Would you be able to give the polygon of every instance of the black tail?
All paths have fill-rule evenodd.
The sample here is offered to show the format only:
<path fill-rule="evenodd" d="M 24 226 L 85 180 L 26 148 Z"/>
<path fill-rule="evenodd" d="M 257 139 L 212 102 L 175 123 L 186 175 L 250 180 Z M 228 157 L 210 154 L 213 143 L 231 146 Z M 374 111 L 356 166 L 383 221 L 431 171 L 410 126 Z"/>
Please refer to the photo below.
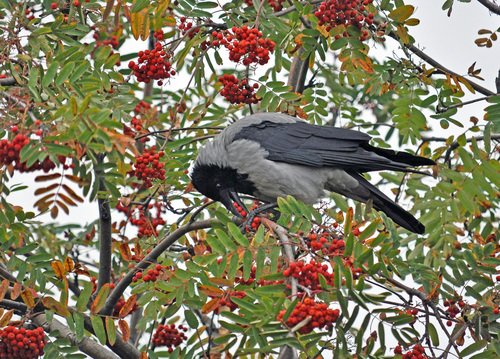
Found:
<path fill-rule="evenodd" d="M 436 163 L 432 160 L 428 158 L 414 155 L 403 151 L 399 152 L 393 151 L 393 150 L 376 147 L 367 144 L 362 146 L 364 148 L 393 161 L 406 164 L 410 166 L 420 166 L 435 165 Z"/>
<path fill-rule="evenodd" d="M 415 233 L 422 234 L 425 232 L 425 226 L 420 222 L 416 218 L 393 201 L 369 182 L 361 175 L 357 173 L 348 173 L 353 177 L 366 189 L 372 194 L 373 205 L 375 209 L 382 211 L 396 223 L 408 230 Z"/>

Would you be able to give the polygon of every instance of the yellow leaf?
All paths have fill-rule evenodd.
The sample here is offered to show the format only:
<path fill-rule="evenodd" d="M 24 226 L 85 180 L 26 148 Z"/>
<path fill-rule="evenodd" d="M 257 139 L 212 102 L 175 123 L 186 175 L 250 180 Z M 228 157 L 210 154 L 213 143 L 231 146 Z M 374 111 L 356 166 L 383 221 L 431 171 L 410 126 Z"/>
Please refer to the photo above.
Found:
<path fill-rule="evenodd" d="M 148 38 L 150 30 L 150 20 L 148 11 L 148 7 L 138 12 L 130 14 L 130 22 L 133 36 L 136 40 L 140 37 L 142 40 L 146 40 Z"/>
<path fill-rule="evenodd" d="M 415 26 L 419 24 L 420 22 L 420 20 L 416 18 L 411 18 L 405 21 L 405 25 L 410 26 Z"/>
<path fill-rule="evenodd" d="M 414 10 L 414 6 L 410 5 L 404 5 L 395 9 L 389 13 L 389 17 L 397 22 L 403 23 L 406 20 L 413 14 Z"/>
<path fill-rule="evenodd" d="M 22 287 L 20 283 L 17 282 L 15 283 L 14 284 L 10 294 L 10 299 L 12 300 L 16 300 L 19 296 L 22 290 Z"/>
<path fill-rule="evenodd" d="M 476 92 L 474 88 L 472 86 L 464 77 L 458 75 L 457 80 L 460 82 L 465 85 L 465 86 L 470 92 L 474 94 Z"/>
<path fill-rule="evenodd" d="M 0 285 L 0 301 L 4 299 L 5 295 L 7 292 L 9 288 L 9 282 L 7 279 L 3 279 Z"/>
<path fill-rule="evenodd" d="M 14 313 L 14 310 L 8 310 L 0 319 L 0 327 L 3 327 L 7 325 L 10 321 Z"/>
<path fill-rule="evenodd" d="M 68 308 L 58 301 L 51 297 L 44 297 L 42 300 L 42 304 L 43 304 L 45 308 L 55 311 L 58 314 L 62 316 L 66 317 L 70 315 Z"/>
<path fill-rule="evenodd" d="M 30 289 L 25 289 L 25 290 L 21 292 L 21 298 L 22 298 L 24 303 L 29 307 L 27 308 L 33 308 L 35 305 L 35 300 L 33 294 Z"/>
<path fill-rule="evenodd" d="M 52 261 L 51 263 L 51 267 L 52 267 L 57 278 L 61 279 L 65 277 L 66 271 L 62 262 L 60 261 Z"/>
<path fill-rule="evenodd" d="M 407 30 L 404 26 L 400 25 L 397 26 L 397 30 L 396 32 L 403 44 L 408 44 L 410 40 L 409 37 Z"/>
<path fill-rule="evenodd" d="M 326 29 L 326 26 L 324 25 L 319 25 L 318 24 L 317 29 L 324 37 L 329 37 L 329 33 Z"/>

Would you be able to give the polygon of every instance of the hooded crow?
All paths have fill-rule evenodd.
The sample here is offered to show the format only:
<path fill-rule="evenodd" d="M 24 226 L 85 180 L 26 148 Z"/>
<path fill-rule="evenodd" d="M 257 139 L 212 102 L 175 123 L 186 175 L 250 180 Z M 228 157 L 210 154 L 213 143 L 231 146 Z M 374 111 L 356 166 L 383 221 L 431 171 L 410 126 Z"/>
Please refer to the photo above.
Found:
<path fill-rule="evenodd" d="M 325 190 L 338 193 L 352 199 L 366 203 L 370 201 L 374 208 L 383 212 L 399 225 L 412 232 L 421 234 L 425 232 L 425 226 L 365 179 L 361 173 L 373 171 L 390 170 L 406 172 L 417 172 L 410 167 L 436 164 L 432 160 L 407 153 L 374 147 L 369 144 L 371 137 L 358 131 L 326 126 L 312 125 L 289 115 L 278 113 L 258 113 L 241 119 L 230 125 L 200 149 L 191 174 L 192 183 L 199 192 L 212 199 L 220 202 L 235 215 L 240 216 L 233 204 L 235 202 L 244 207 L 237 193 L 247 194 L 266 202 L 275 202 L 277 198 L 291 195 L 306 203 L 313 204 L 326 195 Z"/>

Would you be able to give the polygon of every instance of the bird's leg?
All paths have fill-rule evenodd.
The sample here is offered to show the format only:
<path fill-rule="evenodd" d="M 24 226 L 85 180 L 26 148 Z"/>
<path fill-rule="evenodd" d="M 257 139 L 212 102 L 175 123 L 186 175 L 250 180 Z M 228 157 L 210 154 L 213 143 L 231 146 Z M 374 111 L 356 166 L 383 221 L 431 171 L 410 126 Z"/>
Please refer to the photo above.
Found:
<path fill-rule="evenodd" d="M 252 225 L 257 217 L 259 215 L 270 210 L 274 213 L 279 215 L 279 212 L 274 211 L 273 209 L 277 207 L 277 203 L 270 203 L 263 205 L 249 211 L 244 221 L 240 226 L 241 229 L 245 231 L 248 228 L 252 228 Z M 258 226 L 257 224 L 256 222 L 256 226 Z"/>

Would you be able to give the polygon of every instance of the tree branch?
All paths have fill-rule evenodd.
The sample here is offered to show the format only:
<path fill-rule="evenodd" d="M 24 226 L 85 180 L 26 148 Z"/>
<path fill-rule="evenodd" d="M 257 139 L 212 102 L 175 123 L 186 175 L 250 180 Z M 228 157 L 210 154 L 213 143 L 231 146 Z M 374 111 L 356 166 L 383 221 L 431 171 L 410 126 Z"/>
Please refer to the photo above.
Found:
<path fill-rule="evenodd" d="M 117 284 L 107 299 L 101 313 L 103 315 L 111 315 L 114 307 L 126 289 L 132 281 L 133 277 L 138 271 L 146 269 L 150 264 L 156 262 L 157 258 L 182 236 L 192 231 L 212 227 L 214 224 L 221 223 L 217 220 L 205 220 L 191 223 L 179 228 L 167 236 L 142 260 L 123 277 Z"/>
<path fill-rule="evenodd" d="M 453 76 L 457 76 L 462 77 L 462 76 L 455 72 L 445 67 L 411 43 L 402 45 L 427 63 L 445 73 L 449 74 Z M 496 94 L 494 92 L 476 83 L 467 79 L 467 81 L 471 86 L 473 88 L 480 93 L 486 96 L 491 96 Z M 399 36 L 395 33 L 391 31 L 388 34 L 390 37 L 400 42 Z"/>
<path fill-rule="evenodd" d="M 103 193 L 106 193 L 106 188 L 104 180 L 104 171 L 102 168 L 105 155 L 103 154 L 99 154 L 95 174 L 99 192 L 102 192 L 98 196 L 99 222 L 99 262 L 98 285 L 98 289 L 111 280 L 111 268 L 112 246 L 112 229 L 111 212 L 107 196 L 103 197 Z"/>
<path fill-rule="evenodd" d="M 478 0 L 479 4 L 480 3 L 484 6 L 490 11 L 498 15 L 500 15 L 500 5 L 495 4 L 495 3 L 488 0 Z"/>
<path fill-rule="evenodd" d="M 111 352 L 95 341 L 88 337 L 84 337 L 81 341 L 77 340 L 76 336 L 70 329 L 54 318 L 49 323 L 44 313 L 39 313 L 32 318 L 32 321 L 37 325 L 41 327 L 47 332 L 53 334 L 58 331 L 58 337 L 68 339 L 72 345 L 76 346 L 84 353 L 95 359 L 116 359 L 120 357 Z"/>

